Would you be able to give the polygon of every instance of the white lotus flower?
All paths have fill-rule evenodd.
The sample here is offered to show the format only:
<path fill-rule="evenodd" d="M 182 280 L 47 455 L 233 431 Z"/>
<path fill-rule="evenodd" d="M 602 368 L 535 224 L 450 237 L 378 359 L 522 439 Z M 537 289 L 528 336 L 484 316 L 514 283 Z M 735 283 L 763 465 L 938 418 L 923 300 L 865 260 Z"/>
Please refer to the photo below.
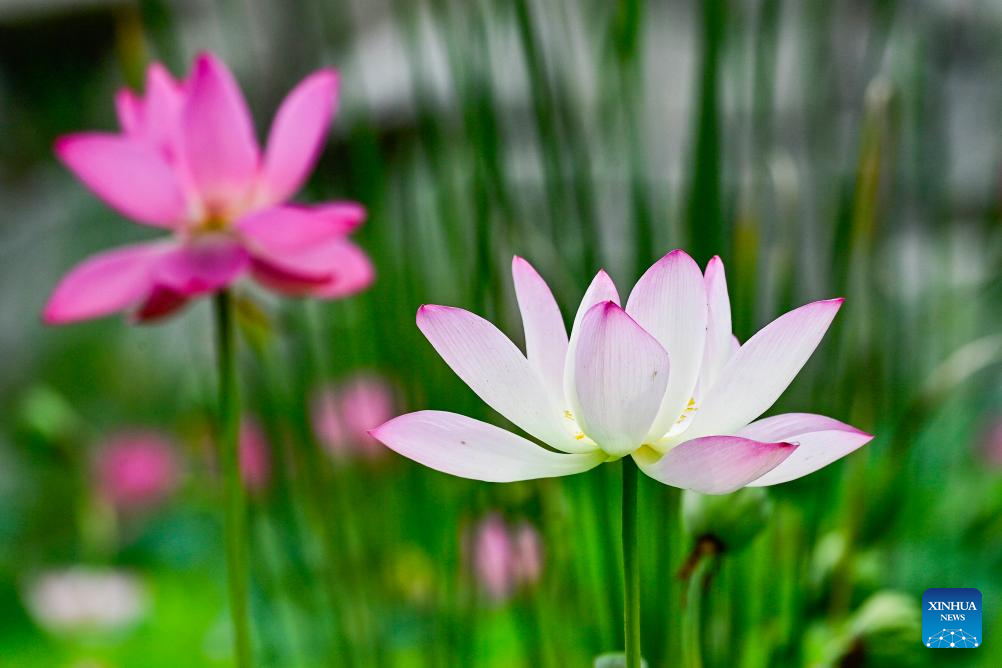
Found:
<path fill-rule="evenodd" d="M 548 448 L 501 428 L 454 413 L 426 410 L 400 416 L 372 431 L 373 436 L 398 453 L 434 469 L 464 478 L 505 482 L 579 473 L 629 454 L 647 475 L 665 484 L 711 494 L 727 493 L 748 485 L 770 485 L 795 479 L 828 465 L 870 441 L 873 436 L 828 417 L 804 413 L 785 414 L 754 421 L 775 402 L 813 353 L 844 300 L 815 301 L 781 316 L 739 347 L 731 331 L 731 317 L 723 263 L 715 256 L 703 274 L 690 256 L 677 249 L 656 262 L 636 283 L 623 309 L 613 280 L 600 271 L 582 298 L 569 339 L 561 313 L 546 283 L 525 259 L 513 258 L 513 277 L 526 340 L 526 355 L 491 323 L 463 309 L 425 304 L 417 313 L 417 325 L 454 372 L 488 405 Z"/>

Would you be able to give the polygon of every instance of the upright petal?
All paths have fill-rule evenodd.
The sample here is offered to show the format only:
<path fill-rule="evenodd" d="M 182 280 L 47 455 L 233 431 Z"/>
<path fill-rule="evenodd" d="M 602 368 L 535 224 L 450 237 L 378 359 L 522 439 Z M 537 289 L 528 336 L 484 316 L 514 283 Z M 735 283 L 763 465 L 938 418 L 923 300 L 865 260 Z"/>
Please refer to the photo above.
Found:
<path fill-rule="evenodd" d="M 528 360 L 546 385 L 555 404 L 562 408 L 566 403 L 563 390 L 564 368 L 568 344 L 566 328 L 558 306 L 547 284 L 531 265 L 521 257 L 515 256 L 511 264 L 516 296 L 522 319 Z"/>
<path fill-rule="evenodd" d="M 245 197 L 257 174 L 259 158 L 252 120 L 242 93 L 228 68 L 213 55 L 205 53 L 197 57 L 190 82 L 190 88 L 182 115 L 181 125 L 185 157 L 195 184 L 212 215 L 225 215 Z"/>
<path fill-rule="evenodd" d="M 671 377 L 658 414 L 650 428 L 650 437 L 655 440 L 665 434 L 682 414 L 692 397 L 703 357 L 707 322 L 707 299 L 702 273 L 693 259 L 680 249 L 669 253 L 651 267 L 636 283 L 627 301 L 626 310 L 644 329 L 654 336 L 670 356 L 672 368 Z"/>
<path fill-rule="evenodd" d="M 371 431 L 371 435 L 394 451 L 419 463 L 439 471 L 460 477 L 491 482 L 509 482 L 567 475 L 589 470 L 603 461 L 601 453 L 568 454 L 551 452 L 498 427 L 457 414 L 437 411 L 422 411 L 398 417 Z"/>
<path fill-rule="evenodd" d="M 577 310 L 572 327 L 572 333 L 577 330 L 586 313 L 595 305 L 603 302 L 610 301 L 618 305 L 621 301 L 616 287 L 611 278 L 604 270 L 600 270 L 593 279 L 586 291 Z"/>
<path fill-rule="evenodd" d="M 262 184 L 267 193 L 267 201 L 274 202 L 284 201 L 295 194 L 309 175 L 321 151 L 328 131 L 336 100 L 338 77 L 333 69 L 323 69 L 308 76 L 284 100 L 271 127 L 264 158 Z"/>
<path fill-rule="evenodd" d="M 600 270 L 596 275 L 586 291 L 577 310 L 570 334 L 567 352 L 565 357 L 563 387 L 565 402 L 564 408 L 578 404 L 575 374 L 575 366 L 573 362 L 578 339 L 580 338 L 581 322 L 588 311 L 597 304 L 608 301 L 617 304 L 621 302 L 615 285 L 610 277 L 604 270 Z"/>
<path fill-rule="evenodd" d="M 710 389 L 734 350 L 730 305 L 723 263 L 717 255 L 708 263 L 704 278 L 708 303 L 708 310 L 706 340 L 702 365 L 699 378 L 701 392 L 705 394 Z"/>
<path fill-rule="evenodd" d="M 125 216 L 143 223 L 170 228 L 183 219 L 186 209 L 185 201 L 171 168 L 154 148 L 123 136 L 101 133 L 82 133 L 61 137 L 56 143 L 55 150 L 60 159 L 98 196 Z"/>
<path fill-rule="evenodd" d="M 170 161 L 178 161 L 181 150 L 179 146 L 181 117 L 186 97 L 181 86 L 161 63 L 152 63 L 147 71 L 146 85 L 141 127 L 144 138 L 163 151 Z"/>
<path fill-rule="evenodd" d="M 115 99 L 116 115 L 123 133 L 130 136 L 134 135 L 140 126 L 142 114 L 141 102 L 134 92 L 127 88 L 123 88 L 116 92 Z"/>
<path fill-rule="evenodd" d="M 642 444 L 657 413 L 668 382 L 669 366 L 668 355 L 659 343 L 614 302 L 603 302 L 591 308 L 582 320 L 574 361 L 577 405 L 573 407 L 582 430 L 599 445 L 602 450 L 612 455 L 626 455 Z"/>
<path fill-rule="evenodd" d="M 820 469 L 849 454 L 872 440 L 873 436 L 856 428 L 825 416 L 802 413 L 789 413 L 766 418 L 753 423 L 738 432 L 740 436 L 757 440 L 779 440 L 798 444 L 797 450 L 779 466 L 749 484 L 753 486 L 772 485 L 796 479 Z"/>
<path fill-rule="evenodd" d="M 693 418 L 693 422 L 685 434 L 687 439 L 709 434 L 733 433 L 745 426 L 769 408 L 789 385 L 817 347 L 842 303 L 842 298 L 811 303 L 787 313 L 766 326 L 739 348 L 721 372 L 712 389 L 707 393 Z"/>
<path fill-rule="evenodd" d="M 761 442 L 733 436 L 708 436 L 683 442 L 660 457 L 654 450 L 646 449 L 634 453 L 634 458 L 642 470 L 649 476 L 665 484 L 706 494 L 726 494 L 737 490 L 760 478 L 780 465 L 795 453 L 798 447 L 790 443 L 774 442 Z"/>
<path fill-rule="evenodd" d="M 238 278 L 248 266 L 249 256 L 238 240 L 223 234 L 197 237 L 183 244 L 178 245 L 164 255 L 159 261 L 156 268 L 156 283 L 182 296 L 192 296 L 215 291 L 225 287 Z"/>
<path fill-rule="evenodd" d="M 458 376 L 484 401 L 499 413 L 530 434 L 552 446 L 567 451 L 583 451 L 592 448 L 576 441 L 565 426 L 560 409 L 553 404 L 543 384 L 519 349 L 491 323 L 462 309 L 425 304 L 418 310 L 417 321 L 418 326 L 437 351 Z"/>
<path fill-rule="evenodd" d="M 90 258 L 78 265 L 61 280 L 45 307 L 43 317 L 46 324 L 62 324 L 100 317 L 131 307 L 146 297 L 152 289 L 152 274 L 159 259 L 169 249 L 163 242 L 128 246 L 101 253 Z"/>

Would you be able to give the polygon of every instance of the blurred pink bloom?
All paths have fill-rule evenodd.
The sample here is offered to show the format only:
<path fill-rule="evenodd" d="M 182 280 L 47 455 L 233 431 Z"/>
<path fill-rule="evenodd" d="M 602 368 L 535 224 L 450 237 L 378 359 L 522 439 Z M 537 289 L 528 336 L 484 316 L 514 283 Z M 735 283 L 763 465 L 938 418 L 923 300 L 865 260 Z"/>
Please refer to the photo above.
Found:
<path fill-rule="evenodd" d="M 778 399 L 816 349 L 843 302 L 842 298 L 812 302 L 777 318 L 741 346 L 733 336 L 727 288 L 722 260 L 713 257 L 704 273 L 690 256 L 678 249 L 662 257 L 637 281 L 623 308 L 615 284 L 600 270 L 583 297 L 568 338 L 561 312 L 546 283 L 527 261 L 515 256 L 512 267 L 516 295 L 523 322 L 527 355 L 490 322 L 462 309 L 425 304 L 417 312 L 418 327 L 454 372 L 487 404 L 551 450 L 501 428 L 454 413 L 428 410 L 400 416 L 372 431 L 374 436 L 396 452 L 437 470 L 472 479 L 500 482 L 569 475 L 630 455 L 647 475 L 665 484 L 711 494 L 723 494 L 745 487 L 777 484 L 804 476 L 845 456 L 871 440 L 873 436 L 826 416 L 794 412 L 756 420 Z"/>
<path fill-rule="evenodd" d="M 989 422 L 982 434 L 980 446 L 982 455 L 985 462 L 989 465 L 995 468 L 1002 468 L 1002 418 L 995 418 Z"/>
<path fill-rule="evenodd" d="M 358 454 L 367 457 L 375 457 L 385 452 L 384 447 L 367 432 L 393 417 L 395 410 L 395 397 L 393 387 L 386 381 L 376 376 L 361 375 L 337 387 L 329 386 L 320 389 L 313 398 L 311 409 L 314 431 L 318 439 L 332 455 Z"/>
<path fill-rule="evenodd" d="M 260 426 L 254 419 L 245 417 L 241 423 L 240 442 L 240 468 L 242 478 L 247 489 L 254 491 L 260 491 L 267 486 L 271 478 L 271 465 L 268 444 Z"/>
<path fill-rule="evenodd" d="M 524 583 L 535 583 L 541 578 L 543 566 L 543 548 L 539 533 L 528 521 L 523 521 L 514 529 L 513 545 L 515 554 L 514 567 L 514 574 L 517 581 Z"/>
<path fill-rule="evenodd" d="M 542 548 L 538 533 L 528 522 L 522 522 L 513 530 L 498 513 L 492 513 L 480 521 L 473 529 L 472 544 L 472 557 L 474 573 L 485 594 L 494 602 L 500 602 L 509 598 L 520 588 L 537 583 L 542 573 Z"/>
<path fill-rule="evenodd" d="M 193 298 L 217 291 L 248 273 L 273 291 L 331 299 L 355 293 L 372 283 L 374 271 L 366 255 L 346 237 L 364 221 L 365 210 L 354 202 L 331 202 L 315 205 L 287 204 L 309 176 L 325 142 L 337 98 L 338 75 L 328 68 L 309 75 L 287 97 L 276 114 L 263 153 L 255 136 L 253 121 L 239 86 L 228 68 L 211 53 L 199 54 L 188 77 L 178 82 L 160 63 L 149 67 L 145 96 L 122 89 L 116 98 L 121 133 L 88 132 L 59 137 L 54 150 L 67 167 L 105 203 L 137 222 L 171 231 L 171 238 L 108 250 L 84 261 L 63 278 L 45 308 L 44 320 L 52 325 L 99 317 L 127 309 L 141 322 L 171 314 Z"/>
<path fill-rule="evenodd" d="M 137 431 L 120 434 L 112 438 L 99 450 L 96 465 L 98 480 L 101 492 L 110 501 L 122 510 L 136 510 L 155 506 L 166 500 L 176 488 L 179 476 L 179 467 L 173 447 L 164 437 L 152 432 Z"/>

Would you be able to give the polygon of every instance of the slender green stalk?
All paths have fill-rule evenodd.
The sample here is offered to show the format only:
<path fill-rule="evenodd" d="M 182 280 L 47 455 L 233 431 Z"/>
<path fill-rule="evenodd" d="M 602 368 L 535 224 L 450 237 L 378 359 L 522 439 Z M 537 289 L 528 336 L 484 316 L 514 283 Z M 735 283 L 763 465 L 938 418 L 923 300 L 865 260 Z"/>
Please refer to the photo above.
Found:
<path fill-rule="evenodd" d="M 639 579 L 637 520 L 637 467 L 632 457 L 624 457 L 622 461 L 622 532 L 624 575 L 624 627 L 626 668 L 641 668 Z"/>
<path fill-rule="evenodd" d="M 228 581 L 236 663 L 239 668 L 249 668 L 252 664 L 248 595 L 248 549 L 244 489 L 241 477 L 238 447 L 239 441 L 240 401 L 236 370 L 236 335 L 232 297 L 226 290 L 217 293 L 214 299 L 216 326 L 219 381 L 219 437 L 222 467 L 226 488 L 225 535 Z"/>
<path fill-rule="evenodd" d="M 689 579 L 683 619 L 683 630 L 684 668 L 703 668 L 701 641 L 702 631 L 701 627 L 703 595 L 706 584 L 706 572 L 709 567 L 712 557 L 705 553 L 701 552 Z"/>

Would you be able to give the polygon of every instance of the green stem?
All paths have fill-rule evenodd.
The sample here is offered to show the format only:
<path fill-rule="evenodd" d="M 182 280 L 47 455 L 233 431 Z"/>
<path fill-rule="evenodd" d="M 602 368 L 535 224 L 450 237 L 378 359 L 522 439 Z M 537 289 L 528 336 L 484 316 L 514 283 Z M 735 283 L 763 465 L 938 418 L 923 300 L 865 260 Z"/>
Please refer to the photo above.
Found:
<path fill-rule="evenodd" d="M 702 633 L 701 626 L 703 595 L 706 584 L 706 572 L 709 568 L 711 559 L 706 553 L 701 553 L 689 578 L 683 621 L 685 668 L 702 668 L 701 637 Z"/>
<path fill-rule="evenodd" d="M 236 370 L 236 335 L 232 297 L 228 291 L 220 291 L 214 298 L 216 324 L 219 383 L 219 439 L 223 472 L 226 487 L 225 534 L 228 582 L 236 664 L 240 668 L 249 668 L 252 664 L 248 594 L 248 550 L 244 490 L 240 471 L 238 446 L 239 442 L 240 402 Z"/>
<path fill-rule="evenodd" d="M 624 627 L 626 668 L 641 668 L 641 662 L 639 580 L 639 569 L 637 543 L 637 467 L 632 457 L 624 457 L 622 461 L 622 532 L 624 575 Z"/>

